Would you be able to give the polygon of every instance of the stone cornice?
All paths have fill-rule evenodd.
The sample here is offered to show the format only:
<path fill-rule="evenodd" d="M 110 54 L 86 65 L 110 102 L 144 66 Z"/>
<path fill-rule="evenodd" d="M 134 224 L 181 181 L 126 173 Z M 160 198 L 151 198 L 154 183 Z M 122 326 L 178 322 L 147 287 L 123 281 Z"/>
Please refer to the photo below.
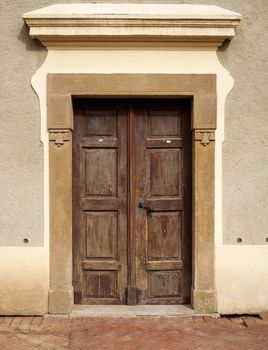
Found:
<path fill-rule="evenodd" d="M 225 40 L 234 37 L 236 28 L 242 17 L 237 13 L 226 10 L 216 6 L 194 5 L 154 4 L 109 4 L 91 3 L 89 4 L 69 4 L 55 5 L 27 13 L 22 16 L 30 29 L 30 34 L 33 38 L 37 38 L 45 45 L 62 45 L 62 43 L 79 43 L 79 46 L 101 41 L 108 42 L 142 42 L 179 43 L 183 44 L 191 42 L 193 47 L 199 45 L 218 47 Z"/>

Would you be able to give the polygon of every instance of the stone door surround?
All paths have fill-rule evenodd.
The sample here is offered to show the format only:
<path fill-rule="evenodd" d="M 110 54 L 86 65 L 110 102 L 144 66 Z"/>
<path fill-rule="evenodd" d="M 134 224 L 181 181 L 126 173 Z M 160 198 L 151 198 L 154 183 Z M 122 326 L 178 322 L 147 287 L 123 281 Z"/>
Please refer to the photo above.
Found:
<path fill-rule="evenodd" d="M 48 50 L 48 58 L 32 81 L 40 99 L 41 119 L 47 118 L 49 135 L 49 197 L 50 225 L 49 232 L 51 249 L 50 254 L 50 274 L 49 313 L 70 313 L 73 303 L 72 278 L 72 137 L 73 120 L 72 98 L 78 96 L 116 98 L 129 97 L 172 98 L 187 97 L 192 99 L 192 129 L 193 199 L 192 203 L 193 223 L 193 262 L 192 305 L 197 312 L 209 313 L 216 311 L 214 242 L 215 238 L 215 199 L 220 209 L 219 192 L 215 192 L 214 173 L 220 169 L 221 141 L 219 137 L 216 162 L 215 157 L 216 101 L 218 110 L 219 124 L 219 136 L 223 132 L 222 127 L 225 99 L 232 86 L 232 78 L 220 67 L 215 50 L 226 40 L 231 40 L 235 35 L 235 30 L 241 19 L 240 14 L 216 6 L 204 5 L 166 4 L 89 3 L 87 4 L 63 4 L 53 5 L 24 14 L 23 18 L 30 29 L 30 35 L 40 40 Z M 93 51 L 101 61 L 108 56 L 102 50 L 123 50 L 124 56 L 131 49 L 137 48 L 147 54 L 147 48 L 157 48 L 168 53 L 170 48 L 182 56 L 179 64 L 172 63 L 170 73 L 160 60 L 151 72 L 150 62 L 140 71 L 138 67 L 126 64 L 123 70 L 120 64 L 113 70 L 107 70 L 107 62 L 102 65 L 103 72 L 95 65 L 91 66 L 87 63 Z M 62 58 L 63 51 L 65 58 L 64 68 L 57 64 Z M 205 54 L 205 60 L 200 59 L 200 53 Z M 78 60 L 77 51 L 80 58 L 85 57 L 84 61 Z M 45 183 L 47 184 L 47 172 L 45 172 Z M 217 88 L 218 100 L 216 94 L 216 80 Z M 188 65 L 187 57 L 191 58 Z M 45 196 L 46 209 L 48 204 Z M 135 75 L 135 70 L 141 73 Z"/>
<path fill-rule="evenodd" d="M 71 313 L 73 304 L 72 269 L 72 137 L 73 121 L 72 98 L 81 96 L 91 98 L 101 97 L 120 98 L 151 97 L 172 98 L 187 97 L 192 99 L 192 118 L 191 122 L 193 149 L 192 156 L 193 169 L 192 174 L 193 184 L 192 215 L 193 257 L 192 306 L 196 312 L 209 313 L 216 311 L 214 240 L 214 194 L 215 142 L 216 116 L 216 75 L 212 74 L 111 74 L 48 74 L 47 82 L 49 146 L 50 222 L 50 274 L 49 313 Z"/>

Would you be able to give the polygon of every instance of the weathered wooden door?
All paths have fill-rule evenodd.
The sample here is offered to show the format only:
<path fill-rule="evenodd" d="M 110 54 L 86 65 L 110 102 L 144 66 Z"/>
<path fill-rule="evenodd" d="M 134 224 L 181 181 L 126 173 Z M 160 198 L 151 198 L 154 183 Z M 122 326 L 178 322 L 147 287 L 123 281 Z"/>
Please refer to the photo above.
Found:
<path fill-rule="evenodd" d="M 191 145 L 189 103 L 183 101 L 140 102 L 133 105 L 133 114 L 135 118 L 136 129 L 135 138 L 135 200 L 136 205 L 135 212 L 135 228 L 136 252 L 135 256 L 136 284 L 138 291 L 138 303 L 165 304 L 188 303 L 190 299 L 191 273 L 191 174 Z"/>
<path fill-rule="evenodd" d="M 73 146 L 73 258 L 75 303 L 90 304 L 121 304 L 125 302 L 125 292 L 127 276 L 127 256 L 126 252 L 127 240 L 127 140 L 127 110 L 124 104 L 97 102 L 79 100 L 74 105 L 75 114 L 74 119 Z"/>
<path fill-rule="evenodd" d="M 190 103 L 186 100 L 123 100 L 119 101 L 107 100 L 77 100 L 74 105 L 75 115 L 73 139 L 73 260 L 75 303 L 90 304 L 177 304 L 190 302 L 191 274 L 191 146 L 190 123 Z"/>

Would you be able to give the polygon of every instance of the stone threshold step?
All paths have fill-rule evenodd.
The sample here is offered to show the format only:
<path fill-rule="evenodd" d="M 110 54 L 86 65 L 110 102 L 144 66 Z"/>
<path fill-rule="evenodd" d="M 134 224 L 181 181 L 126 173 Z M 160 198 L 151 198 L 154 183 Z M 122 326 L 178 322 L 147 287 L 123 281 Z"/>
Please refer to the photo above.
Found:
<path fill-rule="evenodd" d="M 165 317 L 189 317 L 201 315 L 194 312 L 194 311 L 190 305 L 138 305 L 134 306 L 120 305 L 74 305 L 73 309 L 70 315 L 65 315 L 65 317 L 69 317 L 73 318 L 78 317 L 112 317 L 116 318 L 123 317 L 142 317 L 146 316 Z M 64 315 L 53 315 L 49 314 L 44 317 L 64 317 Z M 219 314 L 210 314 L 209 316 L 215 317 L 219 317 Z M 206 316 L 203 313 L 202 316 Z"/>

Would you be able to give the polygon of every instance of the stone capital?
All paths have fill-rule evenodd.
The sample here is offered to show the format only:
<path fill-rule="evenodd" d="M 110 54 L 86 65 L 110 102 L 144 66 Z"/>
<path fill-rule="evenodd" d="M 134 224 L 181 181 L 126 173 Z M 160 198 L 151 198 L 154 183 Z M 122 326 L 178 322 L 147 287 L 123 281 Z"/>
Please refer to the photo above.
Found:
<path fill-rule="evenodd" d="M 67 129 L 52 129 L 50 130 L 49 131 L 49 140 L 53 142 L 57 147 L 61 147 L 66 142 L 70 141 L 71 137 L 71 131 Z"/>
<path fill-rule="evenodd" d="M 203 146 L 207 146 L 208 145 L 212 142 L 215 141 L 215 130 L 213 129 L 204 129 L 199 130 L 194 130 L 194 139 L 195 141 L 199 141 Z"/>

